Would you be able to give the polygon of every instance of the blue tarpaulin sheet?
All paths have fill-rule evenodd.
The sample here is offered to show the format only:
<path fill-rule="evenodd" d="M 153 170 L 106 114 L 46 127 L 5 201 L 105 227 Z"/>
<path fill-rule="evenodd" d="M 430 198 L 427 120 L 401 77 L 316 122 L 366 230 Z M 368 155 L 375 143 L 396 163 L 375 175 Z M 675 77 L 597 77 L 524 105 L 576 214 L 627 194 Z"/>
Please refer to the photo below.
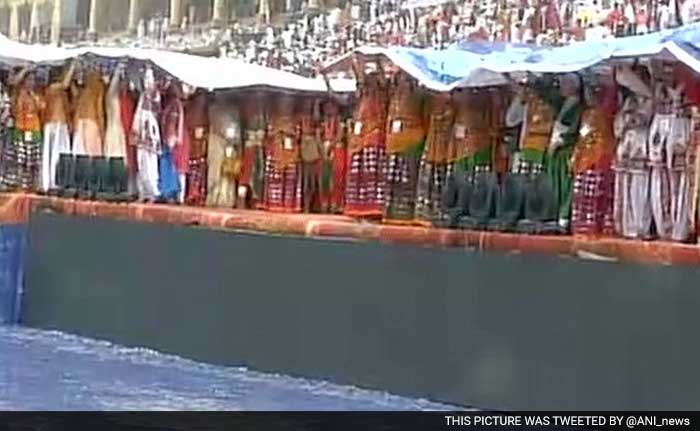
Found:
<path fill-rule="evenodd" d="M 382 48 L 369 47 L 358 49 L 359 53 L 369 55 L 382 55 L 416 79 L 427 88 L 436 91 L 449 91 L 460 87 L 502 85 L 507 82 L 503 74 L 531 73 L 565 73 L 582 71 L 610 60 L 617 59 L 660 56 L 679 61 L 700 73 L 700 23 L 693 23 L 679 28 L 638 36 L 581 42 L 559 47 L 545 47 L 523 44 L 514 44 L 487 42 L 474 42 L 460 43 L 443 50 L 396 47 Z"/>
<path fill-rule="evenodd" d="M 5 225 L 0 227 L 0 324 L 15 324 L 20 322 L 21 299 L 23 291 L 23 276 L 24 254 L 27 238 L 26 227 L 23 225 Z"/>

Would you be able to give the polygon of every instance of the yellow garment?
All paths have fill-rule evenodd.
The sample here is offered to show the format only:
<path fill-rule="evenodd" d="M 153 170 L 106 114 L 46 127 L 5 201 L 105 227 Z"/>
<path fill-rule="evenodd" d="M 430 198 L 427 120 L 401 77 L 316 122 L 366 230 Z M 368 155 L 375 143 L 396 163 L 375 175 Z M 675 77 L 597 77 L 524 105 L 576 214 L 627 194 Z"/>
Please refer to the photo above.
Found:
<path fill-rule="evenodd" d="M 528 90 L 527 96 L 527 112 L 526 127 L 522 149 L 535 150 L 545 152 L 548 147 L 555 121 L 555 114 L 551 106 L 544 100 L 533 90 Z"/>

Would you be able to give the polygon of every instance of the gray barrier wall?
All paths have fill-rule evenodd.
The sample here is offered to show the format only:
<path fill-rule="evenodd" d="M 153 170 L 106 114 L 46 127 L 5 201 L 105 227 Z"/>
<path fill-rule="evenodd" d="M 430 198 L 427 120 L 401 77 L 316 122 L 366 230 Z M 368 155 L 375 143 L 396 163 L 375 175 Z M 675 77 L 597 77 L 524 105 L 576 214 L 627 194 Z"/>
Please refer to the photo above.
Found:
<path fill-rule="evenodd" d="M 24 316 L 25 325 L 60 330 L 134 346 L 145 346 L 203 361 L 323 379 L 465 405 L 494 409 L 700 409 L 700 349 L 695 336 L 700 324 L 699 270 L 692 268 L 649 267 L 538 256 L 482 255 L 454 249 L 444 250 L 222 232 L 192 228 L 37 214 L 30 221 Z"/>

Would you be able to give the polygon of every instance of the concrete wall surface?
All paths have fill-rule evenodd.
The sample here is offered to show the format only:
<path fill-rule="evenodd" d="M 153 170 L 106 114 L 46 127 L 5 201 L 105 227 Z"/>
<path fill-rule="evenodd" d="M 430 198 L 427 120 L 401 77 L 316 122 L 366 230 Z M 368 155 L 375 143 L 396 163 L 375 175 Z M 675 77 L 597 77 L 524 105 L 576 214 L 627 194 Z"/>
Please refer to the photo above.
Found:
<path fill-rule="evenodd" d="M 29 244 L 23 317 L 26 325 L 60 330 L 134 346 L 144 346 L 202 361 L 321 379 L 469 406 L 492 409 L 700 409 L 700 346 L 693 340 L 700 323 L 699 271 L 691 267 L 643 266 L 546 257 L 470 253 L 463 250 L 443 250 L 238 233 L 36 213 L 29 222 Z"/>

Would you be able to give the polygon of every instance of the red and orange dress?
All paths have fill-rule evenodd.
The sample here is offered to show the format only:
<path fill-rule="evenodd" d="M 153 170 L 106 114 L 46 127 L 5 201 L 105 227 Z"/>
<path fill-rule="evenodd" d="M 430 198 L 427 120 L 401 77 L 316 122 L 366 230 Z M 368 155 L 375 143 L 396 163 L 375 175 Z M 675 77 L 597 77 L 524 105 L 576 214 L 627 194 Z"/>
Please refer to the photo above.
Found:
<path fill-rule="evenodd" d="M 25 84 L 21 84 L 14 96 L 12 103 L 12 112 L 14 120 L 14 128 L 11 134 L 10 142 L 3 148 L 2 167 L 2 187 L 8 189 L 35 190 L 39 185 L 41 161 L 42 125 L 41 115 L 44 108 L 44 99 Z"/>
<path fill-rule="evenodd" d="M 355 113 L 349 139 L 348 156 L 349 162 L 346 193 L 345 214 L 360 217 L 381 217 L 383 213 L 384 201 L 386 150 L 385 132 L 387 113 L 387 100 L 386 89 L 381 83 L 378 75 L 371 74 L 366 77 L 365 82 L 361 85 L 359 103 Z"/>
<path fill-rule="evenodd" d="M 613 125 L 614 121 L 614 114 L 596 105 L 586 107 L 582 114 L 578 141 L 573 151 L 572 170 L 574 178 L 572 217 L 572 230 L 573 234 L 597 235 L 614 233 L 613 209 L 614 205 L 614 173 L 612 166 L 615 156 L 616 142 Z"/>
<path fill-rule="evenodd" d="M 296 101 L 294 97 L 286 93 L 277 97 L 277 102 L 271 118 L 269 131 L 266 142 L 266 154 L 263 202 L 264 208 L 270 211 L 285 212 L 302 212 L 302 179 L 300 145 L 301 138 L 300 133 L 299 119 L 295 112 L 296 106 Z"/>
<path fill-rule="evenodd" d="M 342 213 L 345 203 L 345 196 L 347 165 L 347 148 L 344 130 L 344 125 L 340 110 L 340 105 L 332 100 L 327 100 L 323 106 L 322 136 L 324 152 L 324 167 L 321 188 L 321 203 L 323 212 L 334 213 Z"/>

